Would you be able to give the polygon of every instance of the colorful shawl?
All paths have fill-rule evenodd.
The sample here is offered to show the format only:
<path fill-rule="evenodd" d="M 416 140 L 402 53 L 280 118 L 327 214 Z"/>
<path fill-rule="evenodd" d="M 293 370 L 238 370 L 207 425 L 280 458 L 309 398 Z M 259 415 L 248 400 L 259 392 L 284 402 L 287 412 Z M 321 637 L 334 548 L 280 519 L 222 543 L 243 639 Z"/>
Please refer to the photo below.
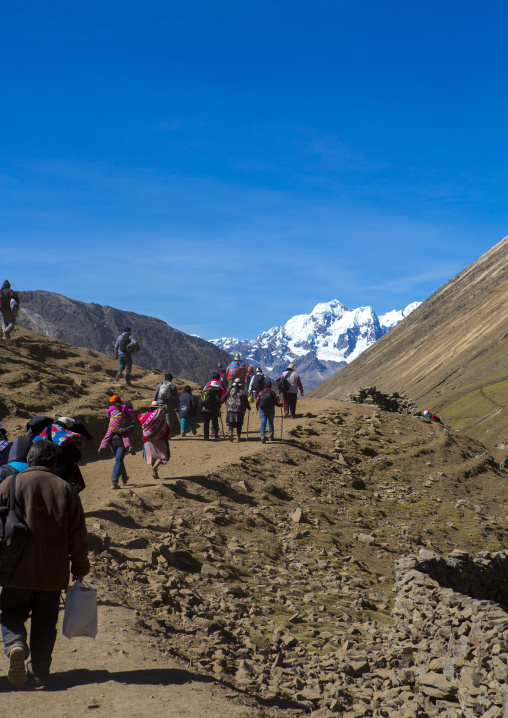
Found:
<path fill-rule="evenodd" d="M 139 414 L 138 417 L 143 433 L 143 441 L 155 442 L 159 439 L 169 438 L 170 429 L 167 423 L 165 413 L 162 408 L 155 408 L 143 414 Z"/>
<path fill-rule="evenodd" d="M 33 441 L 36 442 L 43 439 L 50 440 L 58 446 L 64 446 L 72 442 L 79 443 L 83 443 L 83 437 L 79 434 L 71 431 L 57 424 L 51 424 L 38 435 Z"/>
<path fill-rule="evenodd" d="M 115 408 L 113 412 L 109 413 L 109 422 L 108 431 L 114 431 L 124 426 L 129 418 L 127 414 L 123 411 Z"/>

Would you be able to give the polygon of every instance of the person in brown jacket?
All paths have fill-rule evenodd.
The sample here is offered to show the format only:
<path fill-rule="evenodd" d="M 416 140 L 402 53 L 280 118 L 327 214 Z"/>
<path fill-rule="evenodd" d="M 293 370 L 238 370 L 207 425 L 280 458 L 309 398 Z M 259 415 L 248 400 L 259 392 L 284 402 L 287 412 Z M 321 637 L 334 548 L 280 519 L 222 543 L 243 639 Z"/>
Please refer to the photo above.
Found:
<path fill-rule="evenodd" d="M 56 444 L 45 440 L 34 442 L 28 453 L 27 460 L 29 467 L 16 475 L 15 510 L 28 526 L 26 542 L 16 566 L 8 575 L 0 571 L 0 624 L 5 653 L 9 658 L 8 680 L 14 688 L 22 688 L 28 678 L 33 687 L 44 687 L 48 678 L 56 635 L 61 591 L 67 587 L 69 580 L 69 563 L 74 581 L 89 573 L 88 549 L 84 514 L 80 499 L 74 488 L 54 472 L 57 457 Z M 9 506 L 9 490 L 12 477 L 7 477 L 0 485 L 0 505 Z M 30 646 L 28 648 L 25 624 L 31 614 Z M 30 656 L 31 662 L 25 667 L 25 660 Z"/>

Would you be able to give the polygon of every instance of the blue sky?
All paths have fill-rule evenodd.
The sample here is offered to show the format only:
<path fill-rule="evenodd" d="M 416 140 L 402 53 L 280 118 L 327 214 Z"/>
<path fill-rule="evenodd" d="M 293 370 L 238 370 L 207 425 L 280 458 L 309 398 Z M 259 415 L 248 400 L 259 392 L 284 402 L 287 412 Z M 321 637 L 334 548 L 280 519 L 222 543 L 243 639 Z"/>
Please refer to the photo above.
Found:
<path fill-rule="evenodd" d="M 505 32 L 508 10 L 505 2 L 425 2 L 329 0 L 178 2 L 167 0 L 81 2 L 6 0 L 0 4 L 1 115 L 0 221 L 1 273 L 17 289 L 45 289 L 78 299 L 160 317 L 176 328 L 208 338 L 220 336 L 250 337 L 335 297 L 351 308 L 370 304 L 379 314 L 424 299 L 507 235 L 507 112 Z"/>

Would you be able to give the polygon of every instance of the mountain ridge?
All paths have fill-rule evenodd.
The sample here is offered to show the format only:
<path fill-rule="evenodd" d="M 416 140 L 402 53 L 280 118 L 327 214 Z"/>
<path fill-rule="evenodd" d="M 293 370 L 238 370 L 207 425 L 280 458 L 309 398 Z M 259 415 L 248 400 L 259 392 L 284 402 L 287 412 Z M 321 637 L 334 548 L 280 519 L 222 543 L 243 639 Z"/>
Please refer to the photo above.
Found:
<path fill-rule="evenodd" d="M 84 303 L 59 294 L 40 290 L 20 292 L 20 312 L 17 322 L 25 328 L 35 330 L 54 338 L 62 340 L 76 347 L 84 347 L 112 355 L 117 338 L 126 326 L 130 326 L 134 336 L 143 349 L 133 357 L 135 365 L 147 369 L 159 369 L 204 384 L 219 361 L 227 364 L 230 360 L 229 355 L 204 339 L 186 334 L 172 327 L 160 319 L 93 303 Z"/>
<path fill-rule="evenodd" d="M 310 313 L 292 316 L 284 325 L 273 327 L 252 340 L 241 340 L 227 336 L 210 341 L 229 353 L 239 352 L 246 361 L 261 366 L 266 374 L 283 372 L 289 362 L 293 362 L 300 373 L 305 387 L 311 388 L 341 369 L 411 313 L 419 303 L 415 301 L 403 310 L 394 310 L 379 317 L 370 306 L 350 309 L 336 299 L 327 302 L 318 303 Z"/>

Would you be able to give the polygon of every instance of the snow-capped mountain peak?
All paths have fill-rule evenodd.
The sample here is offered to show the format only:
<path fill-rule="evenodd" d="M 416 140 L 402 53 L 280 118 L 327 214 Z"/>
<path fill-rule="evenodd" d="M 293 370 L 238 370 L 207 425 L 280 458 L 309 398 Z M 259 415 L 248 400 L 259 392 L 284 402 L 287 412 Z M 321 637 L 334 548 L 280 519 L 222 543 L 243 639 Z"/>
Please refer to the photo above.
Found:
<path fill-rule="evenodd" d="M 307 385 L 309 389 L 354 359 L 419 305 L 418 301 L 409 305 L 403 310 L 394 310 L 378 318 L 371 306 L 349 309 L 338 300 L 334 299 L 329 302 L 318 303 L 310 314 L 302 314 L 291 317 L 283 326 L 273 327 L 253 340 L 240 340 L 233 338 L 212 339 L 212 343 L 229 353 L 238 352 L 250 363 L 262 366 L 268 372 L 278 372 L 283 370 L 289 361 L 293 361 L 296 366 L 305 364 Z"/>

